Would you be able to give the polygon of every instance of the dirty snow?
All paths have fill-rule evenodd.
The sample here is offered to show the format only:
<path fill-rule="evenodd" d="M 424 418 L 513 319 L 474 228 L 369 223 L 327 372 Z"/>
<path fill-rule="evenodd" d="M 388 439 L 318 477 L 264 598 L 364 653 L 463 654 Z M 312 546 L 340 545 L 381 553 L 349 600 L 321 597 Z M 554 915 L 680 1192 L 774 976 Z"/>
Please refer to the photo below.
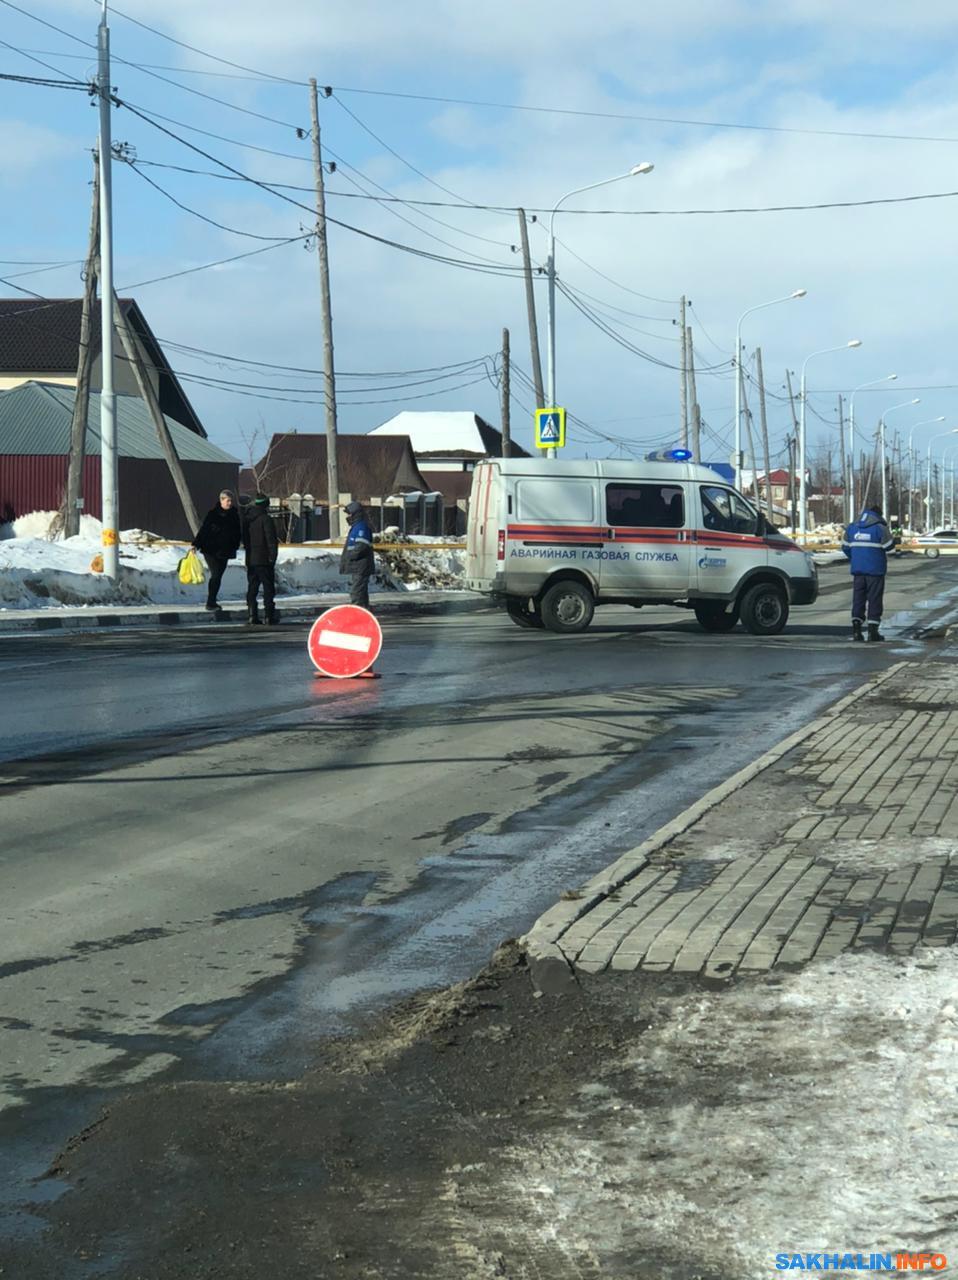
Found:
<path fill-rule="evenodd" d="M 501 1172 L 503 1199 L 526 1204 L 527 1231 L 543 1243 L 562 1239 L 566 1251 L 581 1258 L 661 1257 L 663 1275 L 734 1275 L 737 1280 L 766 1280 L 777 1252 L 880 1252 L 906 1249 L 958 1254 L 958 957 L 954 950 L 926 950 L 916 957 L 897 959 L 873 953 L 851 953 L 786 977 L 657 1001 L 648 1009 L 652 1025 L 619 1055 L 612 1055 L 599 1078 L 581 1088 L 564 1125 L 529 1146 L 510 1149 Z"/>
<path fill-rule="evenodd" d="M 79 536 L 50 542 L 49 533 L 54 512 L 37 512 L 0 527 L 0 610 L 114 604 L 203 604 L 206 586 L 185 586 L 178 581 L 177 567 L 188 546 L 184 543 L 169 544 L 143 529 L 121 532 L 120 575 L 115 584 L 90 567 L 102 550 L 100 521 L 83 515 Z M 407 591 L 462 588 L 465 550 L 431 549 L 440 539 L 399 540 L 399 534 L 387 535 L 377 559 L 378 589 Z M 320 545 L 280 547 L 277 569 L 277 595 L 283 598 L 342 591 L 349 585 L 339 572 L 340 548 Z M 242 551 L 225 574 L 219 598 L 223 603 L 245 599 L 246 575 Z"/>

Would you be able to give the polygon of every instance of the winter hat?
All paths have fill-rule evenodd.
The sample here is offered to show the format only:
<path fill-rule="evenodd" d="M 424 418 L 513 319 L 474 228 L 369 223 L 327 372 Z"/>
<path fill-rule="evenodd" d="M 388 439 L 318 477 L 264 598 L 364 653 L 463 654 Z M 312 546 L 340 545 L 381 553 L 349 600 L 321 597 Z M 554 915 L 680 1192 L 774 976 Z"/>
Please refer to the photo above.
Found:
<path fill-rule="evenodd" d="M 344 509 L 347 515 L 359 515 L 363 510 L 362 504 L 357 501 L 352 501 L 346 505 Z"/>
<path fill-rule="evenodd" d="M 269 507 L 270 500 L 268 496 L 261 492 L 257 492 L 254 498 L 254 505 Z"/>

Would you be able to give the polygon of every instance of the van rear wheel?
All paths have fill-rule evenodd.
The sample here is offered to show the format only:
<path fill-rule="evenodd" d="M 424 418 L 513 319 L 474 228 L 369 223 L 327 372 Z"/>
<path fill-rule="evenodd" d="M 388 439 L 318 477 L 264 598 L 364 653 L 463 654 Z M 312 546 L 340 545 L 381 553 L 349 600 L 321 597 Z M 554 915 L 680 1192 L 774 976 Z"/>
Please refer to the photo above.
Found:
<path fill-rule="evenodd" d="M 739 609 L 736 605 L 729 609 L 724 601 L 700 601 L 695 603 L 693 607 L 696 618 L 702 628 L 707 632 L 718 633 L 728 632 L 734 629 L 739 620 Z"/>
<path fill-rule="evenodd" d="M 761 636 L 770 636 L 779 634 L 787 624 L 789 613 L 789 603 L 781 587 L 773 583 L 759 583 L 746 590 L 741 600 L 740 613 L 744 625 L 751 634 Z"/>
<path fill-rule="evenodd" d="M 543 596 L 540 608 L 543 624 L 549 630 L 560 633 L 574 633 L 584 631 L 593 620 L 595 603 L 592 594 L 587 587 L 574 580 L 563 580 L 550 587 Z"/>
<path fill-rule="evenodd" d="M 541 629 L 545 625 L 539 613 L 529 607 L 529 602 L 527 598 L 508 597 L 505 605 L 509 616 L 519 627 L 533 629 Z"/>

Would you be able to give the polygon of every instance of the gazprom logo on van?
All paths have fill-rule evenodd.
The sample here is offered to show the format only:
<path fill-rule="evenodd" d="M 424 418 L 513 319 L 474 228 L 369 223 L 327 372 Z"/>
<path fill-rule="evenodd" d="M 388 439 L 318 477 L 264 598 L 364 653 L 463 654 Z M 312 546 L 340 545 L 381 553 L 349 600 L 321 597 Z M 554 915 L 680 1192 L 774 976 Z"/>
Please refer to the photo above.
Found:
<path fill-rule="evenodd" d="M 703 556 L 698 561 L 698 567 L 702 569 L 717 568 L 727 567 L 727 558 L 717 557 Z"/>

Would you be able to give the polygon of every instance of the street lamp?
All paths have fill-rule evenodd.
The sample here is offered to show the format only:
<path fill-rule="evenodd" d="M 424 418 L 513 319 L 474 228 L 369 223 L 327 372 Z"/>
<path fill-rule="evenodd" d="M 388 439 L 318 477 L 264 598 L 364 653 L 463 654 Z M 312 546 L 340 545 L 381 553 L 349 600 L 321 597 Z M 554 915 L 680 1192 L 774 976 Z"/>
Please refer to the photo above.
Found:
<path fill-rule="evenodd" d="M 913 497 L 916 479 L 916 456 L 913 449 L 913 438 L 915 430 L 922 426 L 945 421 L 945 416 L 941 415 L 932 419 L 923 420 L 913 425 L 909 432 L 908 446 L 910 479 L 909 486 L 909 528 L 913 530 Z"/>
<path fill-rule="evenodd" d="M 880 417 L 879 426 L 880 460 L 881 464 L 881 502 L 883 516 L 887 519 L 889 515 L 887 497 L 887 475 L 885 437 L 885 419 L 888 414 L 898 409 L 911 406 L 920 403 L 920 397 L 886 409 Z"/>
<path fill-rule="evenodd" d="M 951 434 L 958 434 L 958 427 L 945 432 L 939 433 L 931 438 L 928 445 L 927 460 L 928 473 L 926 499 L 926 532 L 931 532 L 934 525 L 932 518 L 932 500 L 931 496 L 932 474 L 931 447 L 935 440 Z"/>
<path fill-rule="evenodd" d="M 741 465 L 741 429 L 742 391 L 743 387 L 741 326 L 744 319 L 755 311 L 806 296 L 808 290 L 800 288 L 787 295 L 752 307 L 743 312 L 736 325 L 736 341 L 734 362 L 735 372 L 735 408 L 734 431 L 733 487 L 738 488 L 739 476 Z"/>
<path fill-rule="evenodd" d="M 897 380 L 898 375 L 893 373 L 884 377 L 860 385 L 852 390 L 850 397 L 849 410 L 848 455 L 849 463 L 847 485 L 848 483 L 848 522 L 853 523 L 856 514 L 854 496 L 854 451 L 855 447 L 854 432 L 854 398 L 857 391 L 888 381 Z"/>
<path fill-rule="evenodd" d="M 655 166 L 650 162 L 640 162 L 625 173 L 577 188 L 567 193 L 554 206 L 550 217 L 549 232 L 549 254 L 547 262 L 548 288 L 548 341 L 547 345 L 548 367 L 548 407 L 552 408 L 556 406 L 555 369 L 555 295 L 556 285 L 554 219 L 561 205 L 572 196 L 631 177 L 651 173 Z M 545 456 L 556 457 L 556 448 L 548 448 Z"/>
<path fill-rule="evenodd" d="M 803 363 L 801 372 L 800 395 L 800 428 L 799 432 L 800 502 L 799 518 L 800 522 L 800 532 L 804 540 L 807 530 L 807 495 L 806 472 L 806 371 L 808 362 L 817 356 L 859 347 L 863 344 L 860 339 L 852 339 L 841 346 L 825 349 L 811 353 Z"/>
<path fill-rule="evenodd" d="M 947 525 L 948 529 L 953 529 L 955 524 L 955 490 L 956 468 L 953 458 L 950 463 L 950 490 L 946 522 L 944 508 L 942 523 Z M 943 452 L 943 460 L 946 477 L 949 468 L 948 455 L 953 455 L 957 446 L 947 446 Z"/>

